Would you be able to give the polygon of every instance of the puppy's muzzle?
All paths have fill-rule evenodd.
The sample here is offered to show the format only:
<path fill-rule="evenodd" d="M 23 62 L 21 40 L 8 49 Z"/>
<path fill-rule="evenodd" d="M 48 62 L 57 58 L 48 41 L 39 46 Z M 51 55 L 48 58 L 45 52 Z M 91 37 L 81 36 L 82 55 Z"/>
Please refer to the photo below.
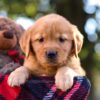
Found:
<path fill-rule="evenodd" d="M 58 53 L 57 55 L 57 51 L 47 51 L 46 54 L 47 59 L 51 61 L 56 60 Z"/>

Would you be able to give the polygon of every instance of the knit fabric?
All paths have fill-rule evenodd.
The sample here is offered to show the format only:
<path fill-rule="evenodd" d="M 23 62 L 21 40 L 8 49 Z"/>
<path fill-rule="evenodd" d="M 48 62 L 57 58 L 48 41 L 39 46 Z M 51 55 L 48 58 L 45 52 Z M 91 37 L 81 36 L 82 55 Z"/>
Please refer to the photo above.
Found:
<path fill-rule="evenodd" d="M 19 51 L 17 50 L 9 50 L 7 53 L 8 55 L 13 61 L 22 65 L 24 60 L 24 56 L 19 54 Z"/>
<path fill-rule="evenodd" d="M 1 74 L 0 79 L 0 100 L 86 100 L 86 99 L 89 94 L 90 88 L 90 84 L 89 80 L 85 77 L 75 77 L 74 79 L 74 83 L 71 89 L 70 89 L 66 91 L 62 91 L 59 89 L 57 89 L 54 83 L 54 78 L 52 77 L 40 77 L 32 76 L 25 84 L 20 86 L 21 87 L 11 87 L 7 84 L 7 80 L 9 75 L 2 76 Z"/>
<path fill-rule="evenodd" d="M 11 49 L 13 50 L 11 50 L 4 52 L 3 52 L 2 56 L 0 53 L 0 59 L 2 59 L 2 61 L 0 60 L 1 61 L 0 66 L 3 66 L 1 67 L 0 68 L 0 73 L 3 74 L 9 73 L 16 69 L 18 67 L 22 65 L 23 65 L 24 60 L 24 56 L 19 54 L 19 51 L 17 50 Z"/>
<path fill-rule="evenodd" d="M 10 87 L 7 83 L 7 79 L 8 81 L 9 73 L 7 72 L 10 72 L 9 69 L 8 69 L 6 73 L 5 74 L 0 73 L 0 100 L 86 100 L 86 99 L 89 94 L 90 90 L 90 85 L 91 87 L 89 80 L 85 77 L 75 77 L 74 79 L 74 83 L 72 87 L 71 89 L 70 87 L 70 89 L 66 91 L 62 91 L 56 88 L 55 83 L 54 84 L 55 80 L 54 77 L 46 77 L 40 76 L 42 77 L 31 76 L 27 82 L 19 87 Z M 8 54 L 14 61 L 15 62 L 21 64 L 24 58 L 22 57 L 24 56 L 20 56 L 17 51 L 9 51 Z M 10 66 L 14 67 L 15 65 L 12 66 L 10 63 Z M 5 67 L 7 68 L 7 66 Z M 8 67 L 9 68 L 9 65 Z"/>

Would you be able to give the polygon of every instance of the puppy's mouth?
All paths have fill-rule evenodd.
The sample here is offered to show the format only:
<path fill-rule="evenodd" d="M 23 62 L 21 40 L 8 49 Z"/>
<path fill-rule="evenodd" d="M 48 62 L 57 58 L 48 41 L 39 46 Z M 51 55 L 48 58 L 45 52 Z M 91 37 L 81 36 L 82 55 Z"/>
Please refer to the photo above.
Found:
<path fill-rule="evenodd" d="M 57 58 L 55 59 L 46 59 L 46 65 L 49 67 L 60 67 L 65 65 L 67 63 L 65 61 L 59 62 Z"/>
<path fill-rule="evenodd" d="M 54 65 L 58 65 L 57 59 L 47 59 L 47 63 L 52 66 Z"/>
<path fill-rule="evenodd" d="M 50 59 L 46 58 L 45 61 L 46 61 L 46 65 L 48 65 L 50 67 L 58 67 L 65 66 L 67 62 L 66 61 L 66 60 L 59 61 L 59 59 L 57 58 Z"/>

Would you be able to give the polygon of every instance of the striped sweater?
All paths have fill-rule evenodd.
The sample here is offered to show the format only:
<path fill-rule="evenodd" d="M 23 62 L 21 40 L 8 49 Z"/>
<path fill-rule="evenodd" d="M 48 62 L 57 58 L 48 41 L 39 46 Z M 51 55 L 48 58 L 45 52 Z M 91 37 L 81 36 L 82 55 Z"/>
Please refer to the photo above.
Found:
<path fill-rule="evenodd" d="M 76 77 L 74 78 L 74 82 L 73 87 L 66 91 L 62 91 L 58 89 L 57 89 L 54 83 L 54 78 L 52 77 L 39 77 L 33 76 L 23 85 L 19 87 L 13 87 L 13 88 L 9 86 L 8 87 L 7 80 L 9 75 L 6 75 L 2 76 L 1 74 L 0 81 L 0 100 L 86 100 L 86 99 L 89 94 L 90 88 L 90 83 L 86 77 Z"/>
<path fill-rule="evenodd" d="M 76 77 L 74 78 L 74 82 L 73 87 L 66 91 L 62 91 L 58 89 L 57 89 L 54 82 L 55 82 L 54 77 L 38 77 L 34 76 L 30 77 L 30 79 L 24 84 L 19 87 L 11 87 L 7 84 L 7 80 L 10 72 L 9 69 L 9 65 L 8 68 L 7 72 L 6 72 L 2 74 L 1 72 L 0 77 L 0 100 L 86 100 L 86 99 L 89 94 L 90 88 L 90 84 L 89 80 L 85 77 Z M 13 51 L 9 51 L 9 56 L 11 56 L 14 61 L 14 62 L 19 63 L 23 59 L 22 56 L 19 55 L 17 51 L 11 50 Z M 3 70 L 7 69 L 7 68 L 6 66 Z"/>

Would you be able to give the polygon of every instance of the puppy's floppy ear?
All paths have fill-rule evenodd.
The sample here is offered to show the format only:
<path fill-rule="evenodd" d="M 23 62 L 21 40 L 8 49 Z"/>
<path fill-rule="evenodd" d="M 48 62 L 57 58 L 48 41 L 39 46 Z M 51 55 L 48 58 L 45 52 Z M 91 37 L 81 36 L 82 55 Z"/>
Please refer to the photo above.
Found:
<path fill-rule="evenodd" d="M 78 56 L 78 54 L 81 50 L 83 43 L 83 39 L 84 37 L 83 36 L 75 25 L 73 25 L 72 28 L 73 32 L 73 36 L 74 46 L 74 53 L 77 58 Z"/>
<path fill-rule="evenodd" d="M 30 48 L 30 36 L 31 38 L 30 34 L 31 36 L 31 31 L 29 30 L 27 30 L 22 36 L 20 40 L 20 45 L 22 50 L 25 54 L 26 58 L 27 57 L 29 56 Z"/>

